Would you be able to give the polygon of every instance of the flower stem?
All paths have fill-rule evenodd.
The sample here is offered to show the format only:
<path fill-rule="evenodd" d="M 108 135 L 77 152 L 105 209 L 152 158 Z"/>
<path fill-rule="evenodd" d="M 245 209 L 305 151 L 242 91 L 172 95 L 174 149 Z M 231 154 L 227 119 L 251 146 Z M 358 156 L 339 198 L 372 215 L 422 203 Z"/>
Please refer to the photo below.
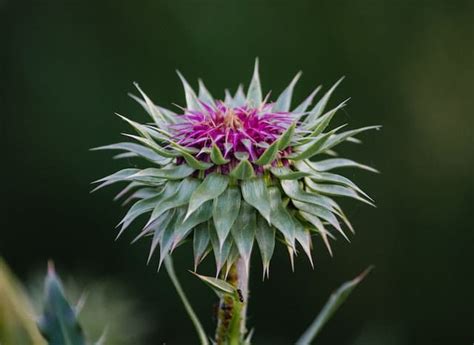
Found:
<path fill-rule="evenodd" d="M 164 261 L 167 272 L 178 294 L 181 299 L 184 306 L 192 322 L 195 327 L 197 333 L 200 340 L 200 345 L 209 345 L 209 340 L 208 342 L 207 336 L 201 324 L 190 303 L 185 294 L 177 277 L 175 273 L 172 259 L 169 254 Z"/>
<path fill-rule="evenodd" d="M 248 276 L 249 268 L 246 262 L 240 257 L 235 264 L 233 264 L 228 273 L 226 281 L 238 289 L 239 293 L 239 298 L 237 299 L 228 295 L 222 297 L 220 301 L 217 317 L 217 325 L 215 339 L 217 345 L 222 345 L 226 344 L 233 345 L 239 345 L 247 332 L 246 325 L 246 315 L 248 291 Z"/>

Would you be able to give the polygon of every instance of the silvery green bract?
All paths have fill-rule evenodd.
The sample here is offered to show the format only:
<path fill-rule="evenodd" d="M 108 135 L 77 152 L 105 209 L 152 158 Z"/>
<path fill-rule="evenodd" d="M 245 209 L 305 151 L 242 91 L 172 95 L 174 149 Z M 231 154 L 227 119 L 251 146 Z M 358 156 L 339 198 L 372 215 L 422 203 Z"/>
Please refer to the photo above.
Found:
<path fill-rule="evenodd" d="M 346 102 L 326 111 L 330 97 L 342 79 L 338 81 L 312 106 L 313 100 L 320 89 L 319 87 L 297 106 L 292 107 L 292 93 L 300 74 L 296 75 L 287 88 L 272 102 L 262 94 L 257 61 L 246 95 L 241 85 L 233 96 L 227 91 L 224 100 L 216 100 L 200 80 L 198 94 L 178 72 L 185 90 L 186 106 L 179 114 L 154 104 L 136 84 L 142 98 L 131 96 L 151 115 L 151 123 L 141 124 L 121 116 L 134 130 L 135 134 L 125 134 L 134 142 L 122 142 L 97 148 L 96 150 L 121 150 L 116 158 L 138 157 L 144 160 L 143 168 L 126 168 L 99 180 L 97 189 L 120 181 L 128 184 L 117 197 L 129 196 L 126 201 L 133 204 L 119 225 L 119 235 L 139 217 L 148 214 L 148 220 L 136 238 L 151 237 L 150 259 L 159 245 L 160 262 L 187 238 L 192 239 L 195 268 L 209 252 L 213 252 L 218 272 L 227 272 L 239 257 L 248 263 L 254 246 L 259 248 L 263 264 L 263 275 L 267 274 L 277 238 L 287 247 L 292 262 L 300 247 L 311 261 L 312 235 L 319 235 L 331 253 L 329 239 L 335 231 L 345 237 L 344 226 L 352 231 L 352 226 L 333 197 L 348 197 L 372 205 L 372 199 L 349 179 L 331 171 L 339 168 L 350 167 L 376 171 L 369 167 L 344 158 L 336 158 L 335 147 L 344 142 L 360 142 L 354 136 L 379 126 L 373 126 L 343 131 L 343 126 L 330 129 L 330 122 Z"/>

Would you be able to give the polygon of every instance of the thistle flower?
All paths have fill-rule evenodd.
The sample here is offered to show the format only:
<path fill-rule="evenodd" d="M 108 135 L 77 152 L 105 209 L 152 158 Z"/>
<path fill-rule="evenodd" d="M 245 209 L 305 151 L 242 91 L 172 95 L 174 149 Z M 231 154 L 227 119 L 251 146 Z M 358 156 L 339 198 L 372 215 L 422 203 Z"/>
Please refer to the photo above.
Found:
<path fill-rule="evenodd" d="M 325 112 L 329 98 L 342 79 L 336 82 L 315 105 L 310 107 L 320 86 L 298 106 L 290 111 L 293 89 L 301 74 L 297 75 L 273 103 L 262 96 L 257 60 L 249 88 L 246 95 L 241 85 L 233 97 L 227 90 L 223 101 L 214 99 L 200 80 L 198 96 L 182 75 L 178 73 L 185 89 L 186 107 L 178 114 L 154 104 L 140 88 L 136 86 L 142 97 L 131 96 L 149 113 L 153 123 L 141 124 L 118 115 L 136 130 L 136 135 L 124 134 L 137 142 L 125 142 L 96 148 L 124 151 L 115 158 L 139 157 L 149 162 L 142 168 L 126 168 L 95 182 L 101 183 L 96 189 L 118 182 L 127 182 L 128 186 L 119 194 L 118 198 L 131 193 L 126 202 L 134 203 L 120 223 L 119 237 L 140 215 L 150 214 L 147 222 L 135 240 L 147 236 L 152 237 L 149 261 L 159 244 L 160 250 L 160 262 L 188 237 L 192 237 L 195 269 L 209 251 L 214 253 L 218 274 L 224 267 L 227 272 L 239 257 L 248 265 L 255 241 L 260 251 L 263 265 L 263 275 L 267 274 L 277 238 L 287 247 L 292 262 L 300 246 L 311 261 L 312 235 L 320 235 L 332 256 L 329 240 L 335 230 L 347 239 L 343 226 L 353 231 L 351 224 L 333 197 L 349 197 L 372 205 L 372 199 L 348 178 L 328 171 L 338 168 L 352 167 L 375 171 L 369 167 L 347 159 L 326 157 L 335 156 L 334 147 L 346 141 L 357 142 L 356 135 L 379 126 L 372 126 L 341 132 L 342 126 L 328 130 L 330 122 L 346 101 Z"/>

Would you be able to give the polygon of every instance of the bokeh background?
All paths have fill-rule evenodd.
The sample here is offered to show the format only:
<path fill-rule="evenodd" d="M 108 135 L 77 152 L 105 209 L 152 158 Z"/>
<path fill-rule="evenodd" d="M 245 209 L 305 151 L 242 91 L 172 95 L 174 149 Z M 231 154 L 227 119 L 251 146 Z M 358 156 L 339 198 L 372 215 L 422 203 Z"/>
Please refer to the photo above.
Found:
<path fill-rule="evenodd" d="M 404 344 L 471 344 L 474 340 L 474 232 L 472 219 L 474 208 L 474 112 L 474 1 L 359 1 L 347 0 L 327 1 L 281 0 L 227 1 L 42 1 L 0 0 L 1 69 L 2 207 L 0 238 L 0 253 L 24 282 L 34 273 L 45 269 L 46 260 L 53 257 L 61 274 L 96 280 L 116 280 L 141 307 L 128 317 L 146 318 L 154 327 L 143 344 L 196 344 L 194 331 L 164 271 L 156 273 L 157 261 L 145 266 L 148 250 L 147 241 L 130 246 L 133 230 L 114 243 L 115 227 L 125 210 L 111 201 L 118 187 L 90 195 L 90 182 L 128 163 L 112 160 L 109 153 L 87 151 L 92 147 L 119 141 L 127 126 L 112 113 L 117 112 L 145 121 L 146 113 L 127 96 L 136 80 L 156 103 L 171 107 L 185 102 L 175 69 L 179 69 L 193 84 L 201 76 L 213 94 L 223 98 L 224 87 L 235 89 L 240 81 L 248 85 L 255 56 L 260 57 L 262 81 L 266 90 L 280 91 L 299 69 L 305 71 L 295 95 L 299 101 L 320 82 L 327 87 L 344 74 L 348 76 L 333 98 L 333 104 L 351 96 L 351 101 L 338 120 L 357 126 L 381 124 L 384 130 L 363 135 L 363 146 L 346 144 L 342 154 L 377 167 L 383 174 L 346 171 L 377 200 L 378 209 L 350 202 L 344 203 L 358 233 L 349 244 L 340 239 L 334 245 L 335 256 L 332 260 L 320 243 L 315 243 L 315 270 L 302 258 L 298 259 L 294 274 L 281 247 L 272 264 L 271 279 L 262 282 L 258 256 L 254 257 L 249 324 L 256 326 L 255 344 L 289 345 L 299 336 L 335 287 L 373 263 L 376 267 L 370 277 L 358 288 L 321 334 L 318 344 L 381 345 Z M 179 274 L 209 333 L 213 333 L 212 306 L 216 298 L 186 270 L 192 268 L 191 251 L 183 246 L 175 255 Z M 201 272 L 212 273 L 212 260 L 208 259 Z"/>

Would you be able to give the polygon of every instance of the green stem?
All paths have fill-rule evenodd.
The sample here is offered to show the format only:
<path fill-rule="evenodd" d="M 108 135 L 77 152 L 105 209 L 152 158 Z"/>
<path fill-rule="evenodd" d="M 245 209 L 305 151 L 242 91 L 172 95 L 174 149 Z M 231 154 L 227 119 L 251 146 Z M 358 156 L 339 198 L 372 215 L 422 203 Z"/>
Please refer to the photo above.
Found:
<path fill-rule="evenodd" d="M 227 277 L 226 281 L 238 289 L 240 293 L 240 296 L 231 296 L 227 295 L 222 297 L 220 302 L 217 316 L 218 320 L 215 339 L 217 345 L 222 345 L 226 344 L 233 345 L 239 345 L 247 332 L 246 327 L 246 310 L 248 291 L 248 268 L 243 259 L 238 259 L 236 263 L 231 268 Z"/>
<path fill-rule="evenodd" d="M 206 334 L 199 320 L 192 307 L 183 290 L 175 273 L 172 259 L 169 254 L 164 261 L 166 270 L 186 310 L 195 328 L 197 333 L 200 340 L 200 345 L 210 345 Z"/>

